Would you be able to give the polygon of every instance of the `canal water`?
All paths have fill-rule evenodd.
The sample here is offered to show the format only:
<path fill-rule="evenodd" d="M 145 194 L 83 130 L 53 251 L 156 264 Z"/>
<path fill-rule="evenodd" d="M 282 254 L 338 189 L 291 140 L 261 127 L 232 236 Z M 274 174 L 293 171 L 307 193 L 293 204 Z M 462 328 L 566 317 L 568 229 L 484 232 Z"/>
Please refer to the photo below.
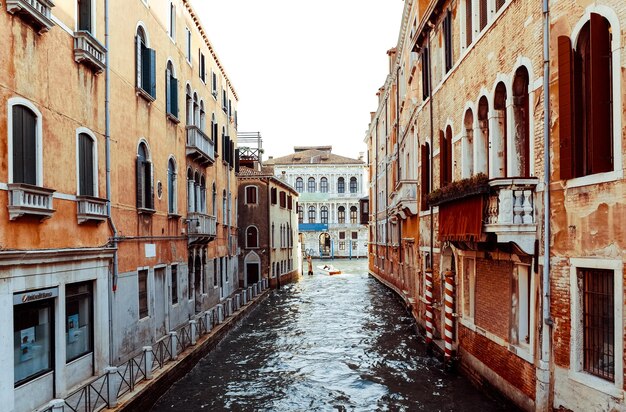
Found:
<path fill-rule="evenodd" d="M 152 411 L 252 411 L 486 411 L 511 410 L 507 406 L 494 402 L 476 389 L 464 377 L 444 372 L 442 363 L 427 355 L 422 338 L 415 333 L 410 317 L 391 291 L 367 275 L 367 260 L 340 260 L 332 262 L 345 273 L 329 277 L 317 269 L 314 277 L 305 276 L 298 282 L 285 286 L 274 292 L 187 375 L 179 381 L 157 401 Z"/>

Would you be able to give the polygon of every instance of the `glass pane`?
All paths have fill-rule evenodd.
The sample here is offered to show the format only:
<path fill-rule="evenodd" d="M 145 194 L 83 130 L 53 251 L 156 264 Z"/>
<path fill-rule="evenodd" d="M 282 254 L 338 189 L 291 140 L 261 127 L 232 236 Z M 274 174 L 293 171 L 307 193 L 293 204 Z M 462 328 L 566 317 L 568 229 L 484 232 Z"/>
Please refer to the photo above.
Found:
<path fill-rule="evenodd" d="M 14 306 L 14 383 L 18 384 L 28 379 L 42 374 L 52 369 L 52 333 L 53 329 L 51 317 L 52 311 L 52 299 L 33 303 Z"/>
<path fill-rule="evenodd" d="M 81 284 L 66 285 L 66 360 L 70 361 L 92 351 L 92 304 L 91 283 L 81 283 Z"/>

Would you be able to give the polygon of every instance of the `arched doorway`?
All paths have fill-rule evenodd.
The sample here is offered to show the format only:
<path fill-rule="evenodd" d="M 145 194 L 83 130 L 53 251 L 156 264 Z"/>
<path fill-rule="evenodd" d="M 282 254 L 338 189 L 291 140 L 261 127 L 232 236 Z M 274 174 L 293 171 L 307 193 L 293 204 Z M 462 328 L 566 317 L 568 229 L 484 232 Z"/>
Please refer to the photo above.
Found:
<path fill-rule="evenodd" d="M 260 280 L 260 258 L 253 250 L 246 255 L 244 262 L 245 267 L 244 268 L 245 272 L 246 286 L 256 283 Z"/>
<path fill-rule="evenodd" d="M 329 257 L 331 253 L 331 238 L 329 234 L 330 233 L 325 232 L 320 235 L 319 240 L 319 244 L 320 256 L 323 257 Z"/>

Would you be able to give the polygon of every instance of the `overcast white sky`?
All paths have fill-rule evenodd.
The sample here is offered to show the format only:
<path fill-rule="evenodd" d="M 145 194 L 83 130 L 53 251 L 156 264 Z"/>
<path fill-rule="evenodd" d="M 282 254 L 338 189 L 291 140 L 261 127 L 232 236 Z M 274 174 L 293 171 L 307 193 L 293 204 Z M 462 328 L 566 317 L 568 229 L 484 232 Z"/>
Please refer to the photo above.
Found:
<path fill-rule="evenodd" d="M 294 145 L 332 145 L 334 153 L 354 157 L 367 148 L 363 142 L 370 118 L 369 113 L 377 108 L 376 92 L 384 83 L 388 70 L 387 50 L 396 46 L 404 4 L 402 0 L 192 0 L 192 4 L 200 16 L 206 31 L 239 97 L 238 110 L 239 132 L 261 132 L 266 155 L 277 157 L 291 153 Z"/>

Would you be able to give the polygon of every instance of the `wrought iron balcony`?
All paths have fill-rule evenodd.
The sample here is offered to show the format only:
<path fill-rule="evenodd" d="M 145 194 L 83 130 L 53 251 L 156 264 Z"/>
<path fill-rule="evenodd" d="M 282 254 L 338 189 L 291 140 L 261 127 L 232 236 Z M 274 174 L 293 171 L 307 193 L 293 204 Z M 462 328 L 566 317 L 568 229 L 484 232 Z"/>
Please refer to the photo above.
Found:
<path fill-rule="evenodd" d="M 186 150 L 186 154 L 194 160 L 206 165 L 213 164 L 215 160 L 214 143 L 201 129 L 194 125 L 186 126 L 187 135 Z"/>
<path fill-rule="evenodd" d="M 92 68 L 97 73 L 102 72 L 106 66 L 106 49 L 89 31 L 78 31 L 74 33 L 74 57 L 76 62 L 85 64 Z"/>
<path fill-rule="evenodd" d="M 527 253 L 533 254 L 537 227 L 535 216 L 535 189 L 538 182 L 538 178 L 504 178 L 489 180 L 490 191 L 485 204 L 483 232 L 496 234 L 499 243 L 514 242 Z"/>
<path fill-rule="evenodd" d="M 6 5 L 7 12 L 18 15 L 36 28 L 40 34 L 49 31 L 55 24 L 52 20 L 51 10 L 54 4 L 51 0 L 7 0 Z"/>
<path fill-rule="evenodd" d="M 189 212 L 187 218 L 189 241 L 189 243 L 206 243 L 215 238 L 216 236 L 216 217 L 202 213 L 196 212 Z"/>
<path fill-rule="evenodd" d="M 106 209 L 107 201 L 108 200 L 89 196 L 77 196 L 77 211 L 78 223 L 81 224 L 87 222 L 98 222 L 106 221 L 107 217 L 107 211 Z"/>
<path fill-rule="evenodd" d="M 418 214 L 417 185 L 417 181 L 413 180 L 401 180 L 398 184 L 392 198 L 390 208 L 394 210 L 400 217 L 404 219 L 408 216 L 414 216 Z"/>
<path fill-rule="evenodd" d="M 9 202 L 9 212 L 10 220 L 14 220 L 25 215 L 38 217 L 42 220 L 50 218 L 55 211 L 53 208 L 53 196 L 54 190 L 28 184 L 20 183 L 8 184 Z"/>

